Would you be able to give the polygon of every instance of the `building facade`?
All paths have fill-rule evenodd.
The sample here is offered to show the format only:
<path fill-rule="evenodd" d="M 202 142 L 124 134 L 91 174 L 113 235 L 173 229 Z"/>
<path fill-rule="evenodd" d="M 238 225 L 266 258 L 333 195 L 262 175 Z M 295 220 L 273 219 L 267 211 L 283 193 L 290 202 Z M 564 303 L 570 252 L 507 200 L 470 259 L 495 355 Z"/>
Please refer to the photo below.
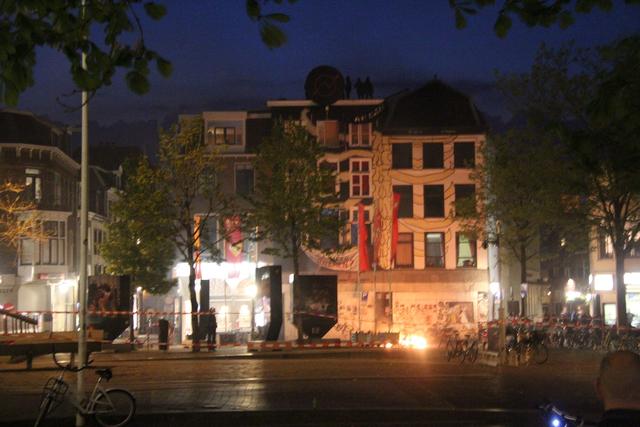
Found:
<path fill-rule="evenodd" d="M 36 217 L 46 238 L 41 241 L 25 238 L 21 239 L 17 247 L 2 246 L 0 250 L 0 305 L 14 307 L 21 312 L 33 312 L 38 318 L 40 330 L 73 330 L 76 323 L 73 313 L 76 309 L 80 248 L 79 192 L 80 180 L 80 165 L 74 158 L 71 149 L 71 135 L 68 129 L 49 122 L 27 112 L 1 110 L 0 115 L 0 182 L 9 181 L 25 185 L 25 189 L 20 196 L 33 204 L 34 210 L 23 214 Z M 103 166 L 90 166 L 89 198 L 88 275 L 104 274 L 105 263 L 99 252 L 99 246 L 106 238 L 106 225 L 109 213 L 109 202 L 114 200 L 118 179 L 118 171 L 105 170 Z"/>
<path fill-rule="evenodd" d="M 239 195 L 253 191 L 254 176 L 251 162 L 262 139 L 267 136 L 275 120 L 294 121 L 301 124 L 325 146 L 323 166 L 334 170 L 342 215 L 347 219 L 347 227 L 339 238 L 341 243 L 358 247 L 358 205 L 363 205 L 371 265 L 358 271 L 357 249 L 348 250 L 338 261 L 309 250 L 301 265 L 302 274 L 332 274 L 338 276 L 338 323 L 326 337 L 349 338 L 353 331 L 399 332 L 403 335 L 427 334 L 429 329 L 447 326 L 470 329 L 488 319 L 490 299 L 486 249 L 470 235 L 464 232 L 455 214 L 456 201 L 475 197 L 474 167 L 482 161 L 480 154 L 487 130 L 481 114 L 468 97 L 441 81 L 433 80 L 417 90 L 400 93 L 384 99 L 340 99 L 326 106 L 309 99 L 268 101 L 264 111 L 254 112 L 211 111 L 202 113 L 208 144 L 222 145 L 225 170 L 222 180 L 228 192 Z M 261 254 L 259 244 L 249 249 L 241 268 L 228 263 L 202 265 L 202 280 L 210 280 L 210 300 L 227 323 L 227 328 L 249 326 L 250 316 L 245 315 L 251 301 L 248 291 L 255 280 L 254 273 L 256 265 L 283 264 L 285 323 L 283 338 L 296 338 L 292 316 L 291 289 L 287 280 L 292 269 L 287 260 L 274 259 Z M 394 194 L 399 195 L 397 245 L 392 249 L 392 230 L 394 226 Z M 178 267 L 174 270 L 186 292 L 186 269 Z"/>

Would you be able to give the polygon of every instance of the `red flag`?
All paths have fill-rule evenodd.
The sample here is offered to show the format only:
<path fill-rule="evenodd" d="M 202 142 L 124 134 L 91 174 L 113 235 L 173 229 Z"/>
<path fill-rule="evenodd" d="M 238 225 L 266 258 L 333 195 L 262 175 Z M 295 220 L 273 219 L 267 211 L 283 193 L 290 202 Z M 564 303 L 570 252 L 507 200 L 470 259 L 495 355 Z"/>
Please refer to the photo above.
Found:
<path fill-rule="evenodd" d="M 242 234 L 240 228 L 240 219 L 237 215 L 232 217 L 225 218 L 224 222 L 225 230 L 228 236 L 225 242 L 225 258 L 228 263 L 238 263 L 244 260 L 242 249 Z"/>
<path fill-rule="evenodd" d="M 379 261 L 379 252 L 380 244 L 382 229 L 382 221 L 380 209 L 375 208 L 375 211 L 373 225 L 373 233 L 372 231 L 373 237 L 373 261 L 378 267 Z"/>
<path fill-rule="evenodd" d="M 359 257 L 359 271 L 361 272 L 368 271 L 370 267 L 369 262 L 368 249 L 367 245 L 368 241 L 368 235 L 365 222 L 365 214 L 364 205 L 361 203 L 359 203 L 358 208 L 358 235 Z"/>
<path fill-rule="evenodd" d="M 397 250 L 398 236 L 398 213 L 400 201 L 400 194 L 394 192 L 393 197 L 393 205 L 392 228 L 391 253 L 391 266 L 395 267 L 396 254 Z"/>

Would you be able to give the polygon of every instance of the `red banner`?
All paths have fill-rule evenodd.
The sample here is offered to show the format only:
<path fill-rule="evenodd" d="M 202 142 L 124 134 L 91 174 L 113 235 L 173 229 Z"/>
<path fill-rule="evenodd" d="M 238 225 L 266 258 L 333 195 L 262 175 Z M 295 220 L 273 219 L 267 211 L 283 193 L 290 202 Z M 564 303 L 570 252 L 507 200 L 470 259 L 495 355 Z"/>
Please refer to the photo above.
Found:
<path fill-rule="evenodd" d="M 397 250 L 398 236 L 398 213 L 400 201 L 400 194 L 394 192 L 393 197 L 393 205 L 392 228 L 391 251 L 391 267 L 395 267 L 396 254 Z"/>
<path fill-rule="evenodd" d="M 368 252 L 368 235 L 365 222 L 365 213 L 364 206 L 361 202 L 358 206 L 358 235 L 359 257 L 359 268 L 360 272 L 368 271 L 370 268 Z"/>
<path fill-rule="evenodd" d="M 379 266 L 379 254 L 380 244 L 382 229 L 382 221 L 380 209 L 376 208 L 375 210 L 373 224 L 373 228 L 372 232 L 373 236 L 373 261 L 376 266 Z"/>
<path fill-rule="evenodd" d="M 244 260 L 244 256 L 242 250 L 243 249 L 240 217 L 236 216 L 225 218 L 224 225 L 227 238 L 225 241 L 225 258 L 228 263 L 239 263 Z"/>

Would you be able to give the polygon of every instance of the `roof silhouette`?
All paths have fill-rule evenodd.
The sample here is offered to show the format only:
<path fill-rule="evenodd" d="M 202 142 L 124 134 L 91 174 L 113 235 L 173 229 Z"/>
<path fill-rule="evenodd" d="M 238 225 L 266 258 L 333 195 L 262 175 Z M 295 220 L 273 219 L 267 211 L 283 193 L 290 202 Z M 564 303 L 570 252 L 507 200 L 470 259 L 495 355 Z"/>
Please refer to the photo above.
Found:
<path fill-rule="evenodd" d="M 382 131 L 386 134 L 431 134 L 454 133 L 478 133 L 485 132 L 487 128 L 484 118 L 468 96 L 437 79 L 433 79 L 420 88 L 413 91 L 405 92 L 387 99 L 386 114 Z"/>

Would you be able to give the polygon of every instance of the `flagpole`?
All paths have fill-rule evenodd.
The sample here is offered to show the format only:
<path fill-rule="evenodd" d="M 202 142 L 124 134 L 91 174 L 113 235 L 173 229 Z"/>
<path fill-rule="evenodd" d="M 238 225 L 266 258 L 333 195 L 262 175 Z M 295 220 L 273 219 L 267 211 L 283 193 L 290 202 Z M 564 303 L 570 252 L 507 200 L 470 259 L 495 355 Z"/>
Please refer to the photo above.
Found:
<path fill-rule="evenodd" d="M 360 249 L 361 242 L 360 241 L 361 236 L 359 231 L 358 242 L 358 246 L 359 248 L 358 253 L 358 257 L 357 280 L 357 286 L 356 293 L 358 296 L 358 332 L 361 333 L 361 311 L 362 293 L 360 279 L 361 260 Z"/>

